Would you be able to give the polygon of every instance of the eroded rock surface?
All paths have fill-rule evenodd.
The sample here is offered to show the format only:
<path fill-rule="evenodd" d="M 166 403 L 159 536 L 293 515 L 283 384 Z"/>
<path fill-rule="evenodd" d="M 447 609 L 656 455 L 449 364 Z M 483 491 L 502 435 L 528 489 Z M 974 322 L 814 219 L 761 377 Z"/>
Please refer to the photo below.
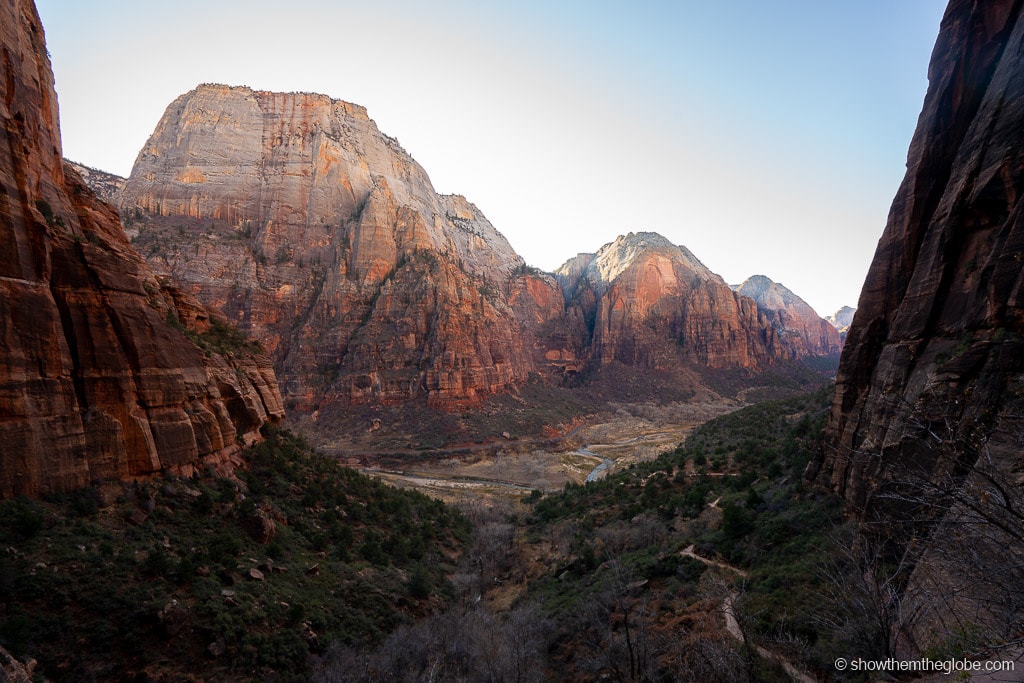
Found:
<path fill-rule="evenodd" d="M 862 533 L 879 548 L 875 571 L 899 568 L 890 578 L 900 593 L 899 645 L 919 651 L 944 643 L 967 622 L 981 643 L 1016 637 L 1024 609 L 1019 571 L 1022 531 L 1021 448 L 1024 443 L 1024 214 L 1021 201 L 1024 184 L 1024 22 L 1021 3 L 998 0 L 982 3 L 953 0 L 946 10 L 929 69 L 929 88 L 908 155 L 908 171 L 896 197 L 863 289 L 843 353 L 824 455 L 810 466 L 807 474 L 845 497 L 862 522 Z"/>
<path fill-rule="evenodd" d="M 532 366 L 507 296 L 522 261 L 478 209 L 463 197 L 437 195 L 423 169 L 393 139 L 381 133 L 360 106 L 309 93 L 274 93 L 206 84 L 172 102 L 138 159 L 122 196 L 121 207 L 126 229 L 139 231 L 134 241 L 153 263 L 164 268 L 192 292 L 264 341 L 286 382 L 285 394 L 299 409 L 332 399 L 393 402 L 425 397 L 432 406 L 461 406 L 524 381 Z"/>
<path fill-rule="evenodd" d="M 721 277 L 708 270 L 691 252 L 654 233 L 630 233 L 601 248 L 596 254 L 581 254 L 560 267 L 556 274 L 569 301 L 566 315 L 578 343 L 592 346 L 591 355 L 602 364 L 618 361 L 628 366 L 654 368 L 685 361 L 704 367 L 762 369 L 788 356 L 774 329 L 752 299 L 733 292 Z"/>
<path fill-rule="evenodd" d="M 990 446 L 1005 406 L 1017 399 L 1013 389 L 1024 361 L 1024 223 L 1019 204 L 1024 182 L 1024 62 L 1019 47 L 1024 34 L 1018 5 L 1006 1 L 980 5 L 956 0 L 948 7 L 929 70 L 929 89 L 909 153 L 907 173 L 892 206 L 890 216 L 867 277 L 842 358 L 829 430 L 831 447 L 817 476 L 861 507 L 886 474 L 887 464 L 917 454 L 943 468 L 942 453 L 914 446 L 929 427 L 954 427 L 952 436 L 964 443 L 976 441 L 969 434 L 987 433 Z"/>
<path fill-rule="evenodd" d="M 4 79 L 0 80 L 0 348 L 0 497 L 70 489 L 108 478 L 129 478 L 164 470 L 187 471 L 205 461 L 229 458 L 239 451 L 239 443 L 258 438 L 259 427 L 284 415 L 274 373 L 266 358 L 208 352 L 196 344 L 215 326 L 208 311 L 186 294 L 158 279 L 124 237 L 114 208 L 98 200 L 73 169 L 63 163 L 53 79 L 38 15 L 30 0 L 0 3 Z"/>
<path fill-rule="evenodd" d="M 818 315 L 810 305 L 783 285 L 763 275 L 754 275 L 732 289 L 755 300 L 759 309 L 767 317 L 794 359 L 813 356 L 835 356 L 841 352 L 842 341 L 836 328 Z"/>

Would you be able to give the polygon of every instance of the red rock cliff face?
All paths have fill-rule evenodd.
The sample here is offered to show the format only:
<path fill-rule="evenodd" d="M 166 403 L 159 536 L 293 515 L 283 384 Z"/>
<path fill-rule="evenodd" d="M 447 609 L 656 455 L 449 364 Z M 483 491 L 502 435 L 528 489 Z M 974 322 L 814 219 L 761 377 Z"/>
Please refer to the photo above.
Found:
<path fill-rule="evenodd" d="M 820 316 L 804 301 L 786 287 L 762 275 L 754 275 L 733 289 L 740 294 L 754 299 L 759 309 L 769 320 L 778 333 L 781 342 L 793 359 L 815 356 L 837 356 L 842 348 L 841 336 L 834 326 Z"/>
<path fill-rule="evenodd" d="M 1021 446 L 1024 435 L 1024 174 L 1024 21 L 1021 2 L 953 0 L 947 9 L 929 69 L 929 88 L 909 152 L 907 174 L 896 196 L 863 289 L 842 357 L 827 435 L 828 449 L 807 473 L 844 496 L 874 535 L 888 534 L 908 549 L 898 560 L 918 564 L 910 583 L 932 596 L 920 613 L 957 614 L 972 624 L 997 629 L 1020 623 L 1021 605 L 1005 596 L 1020 595 L 1020 584 L 1005 589 L 995 582 L 1006 575 L 1000 568 L 1019 566 Z M 987 586 L 998 596 L 978 595 Z M 929 527 L 943 516 L 949 524 Z M 948 536 L 952 546 L 938 546 Z"/>
<path fill-rule="evenodd" d="M 257 439 L 259 426 L 283 415 L 274 375 L 268 364 L 243 356 L 233 360 L 206 353 L 188 338 L 210 327 L 209 313 L 189 297 L 161 283 L 125 240 L 115 209 L 97 200 L 73 170 L 62 162 L 56 98 L 42 30 L 34 5 L 29 0 L 8 0 L 0 4 L 3 77 L 0 84 L 0 374 L 0 497 L 73 489 L 99 479 L 140 476 L 162 470 L 186 471 L 203 461 L 233 455 L 240 441 Z"/>
<path fill-rule="evenodd" d="M 592 344 L 591 356 L 602 365 L 615 361 L 631 366 L 652 368 L 667 367 L 681 359 L 703 367 L 761 369 L 786 356 L 770 323 L 761 315 L 752 299 L 737 294 L 686 250 L 653 233 L 630 233 L 603 247 L 596 255 L 581 254 L 561 267 L 557 272 L 570 302 L 567 317 L 579 345 Z"/>
<path fill-rule="evenodd" d="M 866 280 L 842 358 L 829 431 L 832 448 L 817 475 L 856 504 L 863 507 L 876 479 L 885 476 L 886 462 L 904 457 L 921 435 L 921 429 L 935 422 L 955 424 L 957 433 L 982 429 L 999 438 L 999 417 L 1020 372 L 1024 326 L 1024 226 L 1019 202 L 1024 185 L 1024 64 L 1020 48 L 1024 27 L 1017 2 L 974 3 L 955 1 L 948 7 L 929 70 L 930 86 L 909 152 L 908 172 L 898 192 Z"/>
<path fill-rule="evenodd" d="M 523 381 L 532 366 L 508 298 L 512 274 L 523 262 L 477 208 L 461 197 L 436 195 L 425 172 L 395 141 L 381 133 L 362 107 L 319 95 L 273 93 L 206 84 L 172 102 L 139 157 L 122 195 L 121 208 L 126 228 L 149 260 L 171 273 L 191 291 L 266 342 L 285 381 L 285 394 L 300 408 L 333 399 L 392 402 L 423 398 L 437 407 L 458 407 Z"/>

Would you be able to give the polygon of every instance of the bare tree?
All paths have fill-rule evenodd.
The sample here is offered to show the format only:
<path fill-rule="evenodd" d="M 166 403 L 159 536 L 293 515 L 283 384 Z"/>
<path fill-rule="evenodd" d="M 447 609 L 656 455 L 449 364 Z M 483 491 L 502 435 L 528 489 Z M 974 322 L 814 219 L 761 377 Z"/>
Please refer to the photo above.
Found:
<path fill-rule="evenodd" d="M 911 654 L 954 648 L 962 652 L 1017 637 L 1024 623 L 1024 489 L 1022 485 L 1020 453 L 1024 445 L 1024 425 L 1019 408 L 1005 406 L 997 414 L 968 418 L 955 398 L 929 411 L 894 400 L 891 408 L 905 417 L 899 437 L 884 458 L 861 451 L 855 457 L 876 459 L 877 482 L 860 519 L 860 532 L 842 569 L 835 567 L 832 576 L 837 598 L 848 615 L 846 635 L 850 624 L 860 624 L 862 646 L 882 655 Z M 840 623 L 832 624 L 843 633 Z"/>

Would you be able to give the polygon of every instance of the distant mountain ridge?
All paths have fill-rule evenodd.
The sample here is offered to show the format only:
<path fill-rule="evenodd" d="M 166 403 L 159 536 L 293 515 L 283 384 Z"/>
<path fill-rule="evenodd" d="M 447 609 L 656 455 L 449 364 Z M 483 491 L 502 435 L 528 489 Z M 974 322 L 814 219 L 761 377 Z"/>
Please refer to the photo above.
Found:
<path fill-rule="evenodd" d="M 819 316 L 806 302 L 783 285 L 763 275 L 755 275 L 738 285 L 732 285 L 734 290 L 755 300 L 760 310 L 769 317 L 774 327 L 794 357 L 821 356 L 838 356 L 842 347 L 842 341 L 839 333 L 833 326 Z"/>
<path fill-rule="evenodd" d="M 709 270 L 688 250 L 655 233 L 641 232 L 627 234 L 604 246 L 596 254 L 581 254 L 562 265 L 555 273 L 566 295 L 568 309 L 577 311 L 574 318 L 592 321 L 592 355 L 601 365 L 616 361 L 635 367 L 657 367 L 683 359 L 708 368 L 732 367 L 761 370 L 787 355 L 770 326 L 750 299 L 736 295 L 720 277 Z"/>
<path fill-rule="evenodd" d="M 844 306 L 831 315 L 824 319 L 831 324 L 842 334 L 848 331 L 853 319 L 856 309 L 849 306 Z"/>
<path fill-rule="evenodd" d="M 424 171 L 395 140 L 379 132 L 362 107 L 315 94 L 271 93 L 240 87 L 205 84 L 173 101 L 141 152 L 119 198 L 124 228 L 151 263 L 263 341 L 275 360 L 289 405 L 305 412 L 332 401 L 391 403 L 422 400 L 438 408 L 461 408 L 522 385 L 532 373 L 551 382 L 614 362 L 638 369 L 686 364 L 708 368 L 738 368 L 757 373 L 776 363 L 819 353 L 804 343 L 792 349 L 753 302 L 735 294 L 691 252 L 654 233 L 629 233 L 593 254 L 582 254 L 549 275 L 527 267 L 501 234 L 464 197 L 437 195 Z"/>

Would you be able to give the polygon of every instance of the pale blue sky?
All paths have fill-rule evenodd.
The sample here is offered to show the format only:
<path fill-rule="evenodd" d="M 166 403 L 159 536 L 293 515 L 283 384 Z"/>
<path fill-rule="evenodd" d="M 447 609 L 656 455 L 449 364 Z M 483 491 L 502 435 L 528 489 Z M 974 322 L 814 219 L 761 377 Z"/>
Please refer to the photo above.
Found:
<path fill-rule="evenodd" d="M 37 0 L 54 66 L 66 157 L 124 175 L 169 102 L 202 82 L 217 82 L 271 90 L 319 92 L 366 106 L 382 131 L 396 138 L 425 167 L 438 191 L 462 194 L 479 207 L 529 263 L 550 270 L 580 251 L 593 251 L 625 231 L 654 230 L 687 247 L 731 283 L 760 272 L 788 286 L 824 315 L 856 300 L 894 193 L 905 170 L 906 153 L 925 91 L 927 63 L 945 4 L 936 0 L 820 0 L 584 1 L 381 0 L 355 3 L 344 0 Z"/>

